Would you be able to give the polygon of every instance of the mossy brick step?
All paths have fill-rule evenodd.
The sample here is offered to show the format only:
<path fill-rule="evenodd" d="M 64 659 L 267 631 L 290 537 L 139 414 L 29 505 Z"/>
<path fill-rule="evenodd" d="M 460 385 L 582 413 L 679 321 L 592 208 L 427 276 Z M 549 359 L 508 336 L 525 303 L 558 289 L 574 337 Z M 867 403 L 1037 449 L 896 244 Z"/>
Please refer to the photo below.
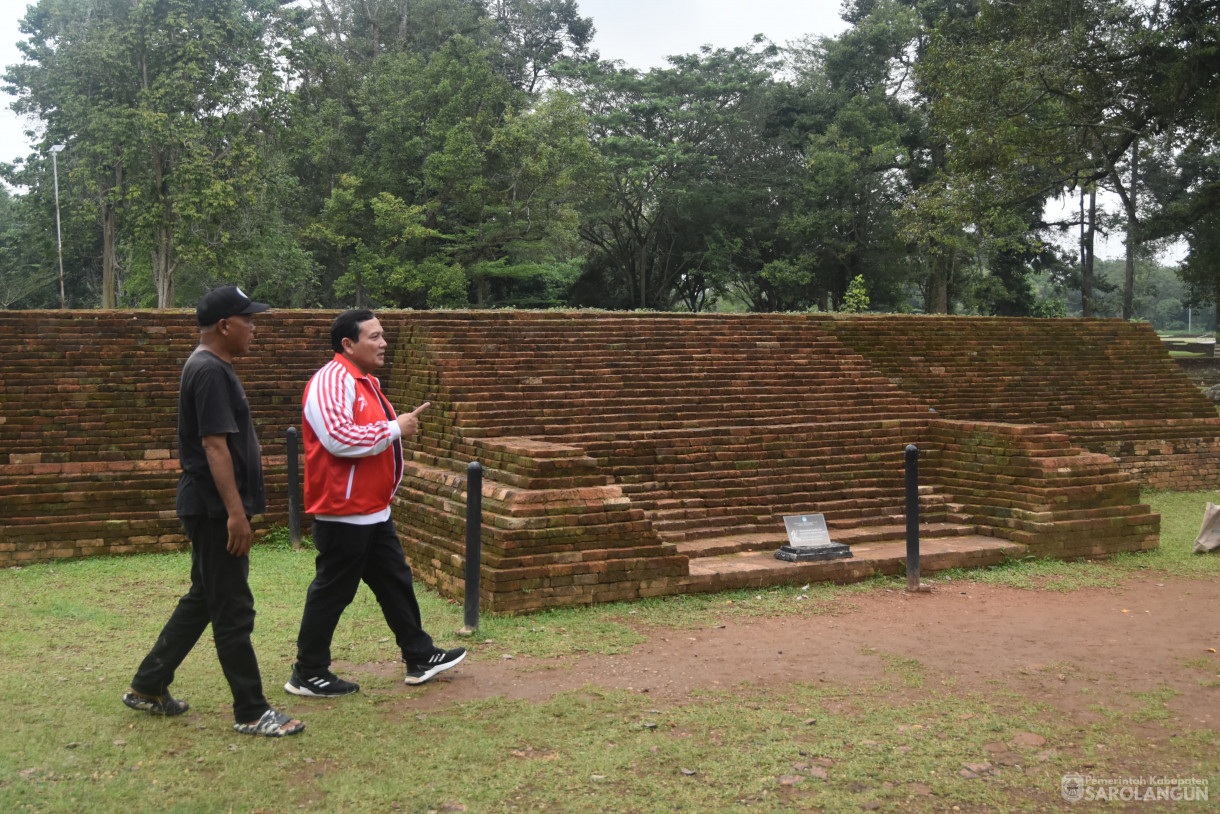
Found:
<path fill-rule="evenodd" d="M 7 524 L 0 528 L 0 539 L 16 536 L 56 540 L 74 540 L 91 538 L 104 539 L 121 539 L 128 534 L 153 535 L 174 534 L 181 540 L 181 526 L 176 517 L 166 518 L 159 512 L 131 512 L 120 518 L 113 517 L 101 518 L 44 519 L 28 524 Z"/>
<path fill-rule="evenodd" d="M 700 396 L 696 399 L 680 395 L 660 397 L 652 406 L 644 397 L 602 398 L 576 393 L 561 403 L 532 406 L 526 399 L 520 404 L 502 401 L 494 407 L 471 403 L 457 405 L 463 412 L 459 424 L 484 425 L 508 425 L 543 421 L 557 424 L 603 420 L 619 422 L 645 419 L 650 416 L 655 420 L 710 420 L 720 427 L 740 417 L 742 423 L 757 422 L 758 418 L 808 420 L 814 416 L 862 420 L 868 413 L 884 417 L 905 412 L 921 415 L 927 412 L 890 393 L 875 394 L 864 391 L 841 399 L 832 394 L 777 395 L 744 402 L 732 396 Z"/>
<path fill-rule="evenodd" d="M 0 494 L 3 501 L 6 521 L 14 521 L 21 516 L 45 517 L 49 514 L 67 514 L 69 509 L 73 514 L 98 511 L 105 512 L 124 507 L 145 505 L 157 507 L 173 507 L 176 496 L 176 480 L 162 479 L 158 482 L 107 489 L 103 494 L 97 482 L 85 484 L 77 483 L 66 484 L 61 487 L 35 490 L 20 486 L 6 487 Z"/>
<path fill-rule="evenodd" d="M 695 421 L 686 426 L 641 427 L 630 422 L 589 422 L 586 426 L 574 425 L 558 427 L 563 431 L 553 437 L 537 432 L 527 433 L 529 437 L 576 445 L 588 449 L 589 453 L 598 457 L 632 449 L 640 450 L 637 454 L 649 454 L 650 448 L 666 448 L 673 444 L 698 449 L 705 438 L 719 438 L 730 432 L 745 436 L 756 433 L 756 440 L 748 443 L 756 447 L 769 443 L 775 449 L 777 433 L 790 432 L 797 434 L 809 427 L 832 425 L 838 421 L 811 422 L 808 415 L 793 416 L 788 415 L 759 419 L 748 417 L 727 417 L 722 421 Z M 490 427 L 485 430 L 463 427 L 460 431 L 472 439 L 510 434 L 508 428 Z M 912 432 L 894 441 L 904 445 L 917 438 Z M 518 427 L 510 433 L 517 434 L 526 427 Z"/>
<path fill-rule="evenodd" d="M 96 529 L 101 524 L 116 522 L 128 523 L 145 521 L 153 527 L 169 530 L 180 530 L 179 522 L 173 510 L 173 493 L 168 496 L 169 510 L 164 497 L 146 498 L 126 496 L 122 502 L 109 505 L 71 501 L 48 501 L 39 506 L 15 506 L 15 513 L 5 518 L 5 524 L 12 528 L 35 526 L 56 527 L 55 522 L 47 518 L 71 517 L 71 522 L 83 528 L 91 526 Z M 36 509 L 35 514 L 21 513 Z"/>
<path fill-rule="evenodd" d="M 755 368 L 691 376 L 640 375 L 636 377 L 605 375 L 522 376 L 516 381 L 508 379 L 501 371 L 482 379 L 454 378 L 449 381 L 448 392 L 454 402 L 476 404 L 487 397 L 487 388 L 494 385 L 495 393 L 518 400 L 541 396 L 552 398 L 556 387 L 571 387 L 573 392 L 564 395 L 585 399 L 617 401 L 660 398 L 663 404 L 696 397 L 728 399 L 745 395 L 772 400 L 803 394 L 833 395 L 857 397 L 858 393 L 883 394 L 910 402 L 916 401 L 884 379 L 874 378 L 845 382 L 841 372 L 814 371 L 825 380 L 796 380 L 786 373 L 768 374 Z"/>
<path fill-rule="evenodd" d="M 1041 524 L 1026 524 L 1010 527 L 996 527 L 992 533 L 1028 545 L 1041 555 L 1062 556 L 1063 548 L 1094 545 L 1101 541 L 1108 544 L 1110 537 L 1122 551 L 1156 549 L 1160 519 L 1158 515 L 1148 515 L 1142 518 L 1128 519 L 1104 519 L 1082 520 Z"/>
<path fill-rule="evenodd" d="M 754 551 L 775 551 L 789 543 L 787 536 L 782 532 L 771 531 L 745 534 L 730 534 L 719 537 L 687 540 L 675 543 L 676 551 L 693 559 Z M 905 523 L 832 530 L 830 536 L 832 542 L 852 546 L 873 543 L 901 541 L 905 544 L 907 530 Z M 979 536 L 973 525 L 945 522 L 920 522 L 920 541 L 956 537 Z"/>
<path fill-rule="evenodd" d="M 24 482 L 55 488 L 60 485 L 78 482 L 88 482 L 119 486 L 158 481 L 171 476 L 175 482 L 178 476 L 178 461 L 167 456 L 153 459 L 128 460 L 116 457 L 83 461 L 45 461 L 46 455 L 40 453 L 21 461 L 0 465 L 0 489 L 12 489 Z"/>
<path fill-rule="evenodd" d="M 848 431 L 869 427 L 898 431 L 904 428 L 921 428 L 937 416 L 920 410 L 887 416 L 869 416 L 856 420 L 849 416 L 797 415 L 788 420 L 767 424 L 745 421 L 737 425 L 720 423 L 663 430 L 642 431 L 637 428 L 591 429 L 583 431 L 575 430 L 565 435 L 564 443 L 596 444 L 660 442 L 671 438 L 676 444 L 699 443 L 701 439 L 732 438 L 737 435 L 745 438 L 772 439 L 785 435 L 834 432 L 844 428 Z"/>
<path fill-rule="evenodd" d="M 657 488 L 653 490 L 637 490 L 624 487 L 623 493 L 630 496 L 632 504 L 646 510 L 658 510 L 699 509 L 717 505 L 717 500 L 705 496 L 700 493 L 686 496 Z M 863 499 L 894 498 L 896 490 L 871 489 L 843 489 L 832 492 L 816 492 L 820 501 L 819 505 L 827 505 L 825 501 L 837 498 L 847 501 L 855 501 Z M 940 503 L 944 501 L 943 495 L 921 493 L 920 501 L 930 503 Z M 758 494 L 767 494 L 770 492 L 760 490 Z"/>
<path fill-rule="evenodd" d="M 791 365 L 815 367 L 830 370 L 861 370 L 874 377 L 884 376 L 869 361 L 834 338 L 791 345 L 733 340 L 731 345 L 699 337 L 677 346 L 659 340 L 647 346 L 627 347 L 610 337 L 589 336 L 582 344 L 567 344 L 550 347 L 533 344 L 518 344 L 495 353 L 482 354 L 476 349 L 437 345 L 427 353 L 429 359 L 441 372 L 468 371 L 470 375 L 484 375 L 491 370 L 520 371 L 538 368 L 549 369 L 544 363 L 551 362 L 558 368 L 571 374 L 589 370 L 634 377 L 638 370 L 644 369 L 662 374 L 675 374 L 675 370 L 666 366 L 673 361 L 700 361 L 709 373 L 740 367 L 753 363 L 770 370 Z"/>
<path fill-rule="evenodd" d="M 726 503 L 718 501 L 706 506 L 665 509 L 645 509 L 645 513 L 659 533 L 681 530 L 726 528 L 759 521 L 776 522 L 785 515 L 818 513 L 826 515 L 826 522 L 829 528 L 847 528 L 870 524 L 890 522 L 892 518 L 905 516 L 905 498 L 900 492 L 885 498 L 865 500 L 853 496 L 836 502 L 812 499 L 794 500 L 786 505 L 772 501 L 743 500 Z M 951 502 L 941 495 L 938 499 L 921 498 L 922 514 L 926 517 L 947 515 Z"/>
<path fill-rule="evenodd" d="M 784 480 L 777 484 L 769 477 L 761 477 L 747 482 L 726 475 L 723 480 L 701 478 L 684 483 L 669 480 L 640 482 L 622 485 L 623 492 L 632 498 L 633 503 L 651 508 L 672 508 L 682 506 L 697 506 L 720 505 L 723 498 L 772 496 L 814 499 L 820 501 L 884 498 L 903 493 L 904 482 L 901 476 L 896 477 L 843 480 L 829 480 L 814 476 L 800 477 L 776 475 Z"/>
<path fill-rule="evenodd" d="M 683 541 L 717 538 L 729 534 L 770 532 L 782 524 L 783 512 L 775 514 L 737 515 L 727 514 L 708 519 L 702 522 L 697 519 L 674 523 L 653 522 L 657 535 L 662 541 L 676 543 Z M 885 529 L 905 522 L 903 513 L 898 509 L 885 514 L 875 513 L 854 517 L 827 517 L 827 525 L 834 533 L 847 532 L 861 532 L 873 529 Z M 973 530 L 981 527 L 968 516 L 942 516 L 931 513 L 920 518 L 930 523 L 961 523 Z M 794 510 L 787 514 L 801 514 Z"/>
<path fill-rule="evenodd" d="M 820 353 L 824 355 L 850 357 L 855 353 L 836 336 L 805 326 L 799 330 L 787 334 L 746 330 L 726 331 L 709 330 L 706 322 L 701 325 L 681 326 L 674 324 L 666 331 L 637 330 L 637 326 L 604 326 L 589 330 L 566 329 L 571 333 L 559 331 L 503 330 L 458 338 L 433 329 L 416 339 L 434 344 L 440 350 L 456 351 L 477 357 L 527 355 L 548 352 L 608 356 L 612 358 L 631 355 L 646 356 L 655 353 L 680 352 L 733 355 L 749 351 L 762 351 L 774 353 Z"/>
<path fill-rule="evenodd" d="M 435 365 L 446 371 L 469 371 L 469 375 L 484 375 L 491 370 L 516 371 L 537 368 L 550 369 L 548 362 L 573 372 L 592 370 L 633 377 L 640 368 L 668 375 L 676 372 L 666 365 L 675 361 L 700 361 L 709 373 L 752 364 L 771 370 L 793 365 L 831 370 L 859 369 L 874 377 L 883 376 L 867 360 L 835 339 L 827 341 L 784 346 L 777 343 L 748 343 L 736 338 L 733 345 L 720 346 L 701 337 L 680 346 L 654 342 L 650 346 L 630 349 L 614 342 L 612 337 L 590 337 L 584 345 L 567 344 L 551 347 L 521 343 L 501 352 L 482 354 L 476 350 L 451 347 L 438 348 L 430 355 Z"/>
<path fill-rule="evenodd" d="M 1181 438 L 1188 439 L 1220 435 L 1220 417 L 1192 418 L 1180 419 L 1129 419 L 1105 421 L 1067 421 L 1056 424 L 1056 429 L 1069 435 L 1077 441 L 1145 441 L 1151 443 L 1162 443 Z"/>
<path fill-rule="evenodd" d="M 725 496 L 721 499 L 666 499 L 645 510 L 654 524 L 707 517 L 712 512 L 720 513 L 773 514 L 778 513 L 797 514 L 820 513 L 838 519 L 866 517 L 896 509 L 901 514 L 904 497 L 902 489 L 898 488 L 873 496 L 865 496 L 846 489 L 830 494 L 808 491 L 787 493 L 780 495 L 750 492 Z M 646 499 L 634 502 L 646 503 Z"/>
<path fill-rule="evenodd" d="M 622 485 L 623 493 L 631 498 L 633 505 L 638 505 L 649 511 L 666 506 L 684 506 L 690 508 L 735 508 L 742 505 L 767 505 L 786 509 L 793 505 L 878 505 L 878 501 L 902 496 L 902 480 L 869 480 L 859 485 L 847 482 L 825 484 L 816 489 L 808 486 L 777 491 L 763 488 L 745 488 L 714 485 L 703 488 L 690 487 L 684 488 L 668 484 L 641 486 L 637 483 Z"/>
<path fill-rule="evenodd" d="M 468 423 L 479 420 L 508 421 L 541 417 L 570 415 L 584 417 L 602 415 L 612 418 L 624 412 L 634 415 L 646 414 L 650 405 L 654 415 L 675 416 L 679 414 L 697 416 L 725 412 L 731 415 L 809 415 L 824 420 L 823 415 L 841 415 L 848 421 L 859 406 L 879 406 L 898 414 L 909 413 L 920 415 L 927 413 L 927 408 L 892 390 L 867 388 L 820 391 L 810 388 L 794 388 L 787 391 L 767 390 L 742 386 L 730 392 L 716 392 L 698 388 L 691 392 L 683 392 L 675 388 L 659 388 L 651 394 L 642 388 L 627 388 L 628 392 L 619 394 L 594 392 L 582 387 L 559 384 L 554 387 L 567 394 L 563 399 L 538 403 L 535 396 L 504 393 L 498 402 L 454 401 L 453 410 L 463 415 L 474 413 L 478 418 L 467 418 Z"/>
<path fill-rule="evenodd" d="M 439 365 L 443 377 L 457 387 L 467 384 L 475 385 L 494 380 L 510 385 L 529 386 L 567 380 L 590 383 L 599 381 L 642 382 L 653 376 L 670 381 L 680 381 L 679 371 L 688 370 L 698 380 L 722 380 L 735 372 L 748 371 L 766 380 L 789 374 L 836 376 L 856 372 L 868 380 L 893 386 L 888 379 L 864 364 L 854 365 L 849 361 L 823 357 L 772 356 L 763 361 L 744 353 L 739 357 L 709 356 L 696 354 L 667 354 L 615 364 L 606 362 L 602 356 L 587 359 L 571 356 L 544 355 L 509 360 L 495 359 L 473 362 L 460 358 L 452 359 L 452 365 Z"/>
<path fill-rule="evenodd" d="M 637 411 L 614 409 L 568 411 L 557 408 L 537 415 L 520 415 L 501 418 L 489 417 L 476 413 L 457 422 L 457 426 L 468 437 L 493 436 L 504 433 L 555 439 L 586 435 L 592 432 L 679 430 L 722 427 L 727 428 L 743 426 L 763 427 L 786 423 L 807 422 L 812 410 L 769 410 L 722 408 L 710 406 L 700 410 L 667 411 L 663 410 L 648 411 L 642 407 Z M 884 403 L 868 402 L 854 405 L 851 411 L 855 417 L 890 417 L 895 411 Z"/>
<path fill-rule="evenodd" d="M 709 489 L 770 487 L 780 494 L 783 486 L 802 485 L 811 488 L 835 488 L 847 482 L 864 487 L 885 483 L 901 482 L 903 475 L 902 458 L 875 460 L 865 456 L 842 455 L 820 467 L 805 457 L 790 459 L 767 458 L 722 460 L 712 459 L 690 462 L 671 462 L 657 463 L 648 468 L 655 480 L 675 489 Z"/>
<path fill-rule="evenodd" d="M 1152 517 L 1150 507 L 1143 505 L 1138 507 L 1122 506 L 1107 506 L 1076 509 L 1032 510 L 1013 507 L 1008 516 L 1017 521 L 1032 523 L 1067 523 L 1071 521 L 1078 521 L 1133 518 L 1143 515 Z"/>
<path fill-rule="evenodd" d="M 747 588 L 758 588 L 806 582 L 831 582 L 843 584 L 864 581 L 879 575 L 900 575 L 906 572 L 905 542 L 871 542 L 853 546 L 851 559 L 791 563 L 775 559 L 773 551 L 757 551 L 698 558 L 690 560 L 690 576 L 684 587 L 689 592 L 705 592 Z M 978 535 L 921 539 L 920 566 L 922 577 L 949 569 L 986 567 L 1024 556 L 1027 547 L 1010 541 Z"/>
<path fill-rule="evenodd" d="M 888 397 L 899 402 L 926 407 L 924 403 L 899 390 L 886 380 L 873 378 L 858 378 L 849 383 L 842 380 L 845 374 L 839 371 L 797 371 L 801 375 L 783 374 L 769 375 L 757 369 L 742 369 L 704 377 L 694 381 L 642 374 L 637 378 L 600 375 L 521 375 L 516 382 L 506 377 L 502 371 L 483 378 L 466 376 L 450 381 L 447 392 L 460 409 L 467 409 L 469 405 L 496 404 L 486 401 L 489 388 L 497 394 L 497 399 L 510 399 L 516 403 L 543 396 L 550 402 L 560 390 L 566 397 L 598 403 L 629 403 L 643 399 L 660 399 L 664 405 L 707 399 L 724 401 L 747 396 L 769 402 L 801 396 L 835 397 L 851 399 Z"/>
<path fill-rule="evenodd" d="M 645 506 L 650 518 L 657 522 L 669 519 L 677 520 L 698 516 L 710 511 L 764 510 L 768 508 L 788 513 L 841 512 L 848 516 L 883 508 L 902 498 L 902 488 L 900 484 L 889 490 L 870 494 L 846 488 L 831 491 L 795 490 L 779 493 L 751 490 L 736 490 L 713 496 L 703 496 L 696 490 L 684 493 L 667 490 L 663 499 L 650 501 L 647 493 L 632 493 L 633 502 Z M 795 507 L 809 507 L 791 511 Z"/>

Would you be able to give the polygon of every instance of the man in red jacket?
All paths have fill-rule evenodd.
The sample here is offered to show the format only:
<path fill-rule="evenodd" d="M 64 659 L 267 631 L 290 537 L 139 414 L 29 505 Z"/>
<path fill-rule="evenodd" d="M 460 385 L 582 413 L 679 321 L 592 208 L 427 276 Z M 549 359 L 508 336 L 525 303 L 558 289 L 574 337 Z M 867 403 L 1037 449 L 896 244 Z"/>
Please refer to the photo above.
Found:
<path fill-rule="evenodd" d="M 466 649 L 442 650 L 422 628 L 412 577 L 391 517 L 390 504 L 403 476 L 402 438 L 418 433 L 418 415 L 430 405 L 425 403 L 408 414 L 396 415 L 372 373 L 385 364 L 386 343 L 379 320 L 369 310 L 349 310 L 336 317 L 330 331 L 335 357 L 312 377 L 304 394 L 305 510 L 314 515 L 313 538 L 317 552 L 315 578 L 308 589 L 298 640 L 298 653 L 291 678 L 283 688 L 298 696 L 333 697 L 357 692 L 359 685 L 336 677 L 330 670 L 332 637 L 342 613 L 353 599 L 362 579 L 371 588 L 407 665 L 405 684 L 421 684 L 465 659 Z"/>

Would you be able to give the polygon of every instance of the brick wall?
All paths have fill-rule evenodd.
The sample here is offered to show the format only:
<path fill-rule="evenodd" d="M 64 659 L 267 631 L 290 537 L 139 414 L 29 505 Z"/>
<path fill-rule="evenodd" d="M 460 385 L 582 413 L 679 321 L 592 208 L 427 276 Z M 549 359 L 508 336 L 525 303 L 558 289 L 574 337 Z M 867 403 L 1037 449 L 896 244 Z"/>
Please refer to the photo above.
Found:
<path fill-rule="evenodd" d="M 1140 506 L 1134 476 L 1153 484 L 1215 486 L 1217 437 L 1216 412 L 1174 365 L 1147 327 L 1113 321 L 755 315 L 594 314 L 575 312 L 384 312 L 379 315 L 393 346 L 382 384 L 400 409 L 431 400 L 393 511 L 417 576 L 452 597 L 464 592 L 465 467 L 473 459 L 485 466 L 482 605 L 508 612 L 680 592 L 691 584 L 684 547 L 727 534 L 761 534 L 785 512 L 822 511 L 832 529 L 880 536 L 902 509 L 901 450 L 906 443 L 920 443 L 942 516 L 1055 556 L 1083 556 L 1155 546 L 1158 519 Z M 0 565 L 68 557 L 164 550 L 184 545 L 172 507 L 177 474 L 175 416 L 179 371 L 198 338 L 193 312 L 0 312 Z M 311 373 L 328 359 L 330 312 L 275 311 L 259 317 L 252 355 L 237 361 L 264 448 L 270 507 L 261 527 L 286 521 L 283 431 L 300 423 L 300 395 Z"/>
<path fill-rule="evenodd" d="M 173 510 L 177 474 L 176 412 L 179 370 L 199 340 L 193 311 L 56 311 L 48 312 L 0 312 L 0 470 L 0 565 L 68 557 L 175 550 L 186 543 Z M 234 365 L 247 391 L 264 454 L 269 506 L 267 524 L 287 522 L 284 431 L 299 422 L 299 395 L 311 372 L 330 355 L 326 314 L 279 312 L 258 318 L 252 354 Z"/>

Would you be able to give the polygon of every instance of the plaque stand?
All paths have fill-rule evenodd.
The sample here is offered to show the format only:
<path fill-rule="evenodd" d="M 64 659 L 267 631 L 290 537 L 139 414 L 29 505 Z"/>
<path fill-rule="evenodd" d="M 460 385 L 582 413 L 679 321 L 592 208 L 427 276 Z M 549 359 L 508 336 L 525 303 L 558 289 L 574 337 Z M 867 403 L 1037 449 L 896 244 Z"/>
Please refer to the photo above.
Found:
<path fill-rule="evenodd" d="M 775 552 L 776 559 L 792 562 L 800 562 L 851 558 L 853 555 L 849 546 L 834 542 L 823 545 L 811 546 L 791 546 L 785 545 Z"/>
<path fill-rule="evenodd" d="M 849 546 L 831 541 L 823 514 L 812 514 L 810 515 L 785 516 L 784 519 L 790 545 L 783 545 L 775 554 L 776 558 L 784 561 L 797 562 L 829 560 L 853 557 Z"/>

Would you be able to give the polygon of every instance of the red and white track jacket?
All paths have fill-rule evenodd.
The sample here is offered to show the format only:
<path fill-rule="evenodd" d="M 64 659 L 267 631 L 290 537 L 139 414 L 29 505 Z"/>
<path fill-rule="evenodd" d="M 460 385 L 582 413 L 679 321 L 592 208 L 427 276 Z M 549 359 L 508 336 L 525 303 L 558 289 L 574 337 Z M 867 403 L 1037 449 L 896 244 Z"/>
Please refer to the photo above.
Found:
<path fill-rule="evenodd" d="M 382 394 L 376 377 L 364 374 L 341 353 L 313 376 L 306 388 L 303 403 L 303 433 L 305 456 L 305 510 L 319 519 L 365 525 L 389 519 L 391 500 L 403 476 L 401 433 L 392 407 Z"/>

